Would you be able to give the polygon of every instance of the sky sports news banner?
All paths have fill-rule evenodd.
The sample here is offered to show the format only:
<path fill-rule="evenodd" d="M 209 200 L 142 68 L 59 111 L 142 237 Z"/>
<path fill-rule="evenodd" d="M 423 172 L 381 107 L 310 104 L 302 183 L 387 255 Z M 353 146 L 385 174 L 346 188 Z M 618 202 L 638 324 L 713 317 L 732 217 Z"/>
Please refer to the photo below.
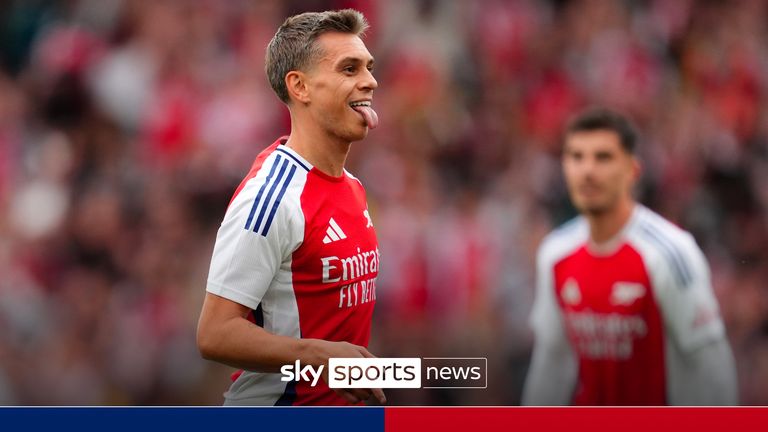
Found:
<path fill-rule="evenodd" d="M 121 432 L 182 430 L 186 432 L 226 430 L 293 431 L 298 430 L 317 432 L 364 431 L 382 432 L 439 430 L 443 432 L 481 430 L 549 431 L 632 432 L 693 430 L 697 432 L 722 431 L 763 431 L 768 423 L 768 409 L 739 407 L 714 408 L 668 407 L 436 407 L 389 407 L 60 407 L 53 408 L 16 407 L 0 408 L 0 431 L 44 431 L 74 429 L 83 432 L 98 431 Z M 487 358 L 334 358 L 329 361 L 327 372 L 330 388 L 378 388 L 487 389 Z M 306 381 L 313 386 L 318 384 L 326 370 L 297 362 L 281 367 L 282 381 Z"/>
<path fill-rule="evenodd" d="M 330 388 L 410 388 L 483 389 L 487 388 L 487 358 L 330 358 L 328 368 L 328 384 Z M 313 387 L 319 383 L 322 378 L 325 366 L 314 367 L 296 360 L 294 364 L 284 365 L 281 369 L 281 380 L 285 382 L 296 381 L 306 381 Z"/>

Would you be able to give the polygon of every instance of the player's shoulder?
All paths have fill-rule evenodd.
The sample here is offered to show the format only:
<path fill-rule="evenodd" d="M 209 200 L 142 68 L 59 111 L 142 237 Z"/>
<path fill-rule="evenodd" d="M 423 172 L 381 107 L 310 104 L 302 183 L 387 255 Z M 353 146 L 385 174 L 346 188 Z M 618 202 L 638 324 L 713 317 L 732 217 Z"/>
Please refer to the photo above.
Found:
<path fill-rule="evenodd" d="M 636 211 L 636 215 L 635 220 L 629 233 L 636 238 L 642 239 L 658 249 L 675 249 L 683 251 L 698 247 L 692 235 L 687 231 L 673 223 L 657 213 L 644 206 L 638 204 Z"/>
<path fill-rule="evenodd" d="M 293 150 L 283 145 L 283 141 L 279 140 L 259 154 L 248 176 L 244 179 L 238 192 L 230 204 L 231 210 L 242 217 L 245 229 L 260 233 L 265 236 L 274 224 L 276 219 L 300 213 L 300 196 L 306 182 L 306 177 L 311 168 L 305 160 Z"/>
<path fill-rule="evenodd" d="M 354 184 L 359 187 L 364 189 L 361 181 L 355 176 L 351 173 L 345 168 L 344 171 L 346 177 Z"/>
<path fill-rule="evenodd" d="M 293 150 L 283 145 L 284 141 L 278 140 L 259 154 L 256 159 L 249 173 L 243 181 L 242 189 L 247 189 L 250 194 L 256 193 L 264 195 L 285 193 L 291 185 L 303 183 L 307 173 L 311 170 L 311 165 L 297 153 Z"/>
<path fill-rule="evenodd" d="M 639 247 L 646 259 L 654 260 L 665 265 L 661 266 L 650 263 L 649 267 L 654 268 L 669 267 L 679 284 L 686 285 L 690 282 L 698 262 L 703 260 L 703 255 L 694 238 L 690 233 L 653 211 L 643 206 L 638 205 L 637 214 L 629 235 L 631 242 Z"/>
<path fill-rule="evenodd" d="M 558 260 L 568 255 L 584 245 L 588 238 L 589 230 L 586 219 L 582 216 L 578 216 L 561 225 L 548 234 L 542 241 L 539 247 L 538 254 L 539 260 L 546 261 L 553 263 Z"/>

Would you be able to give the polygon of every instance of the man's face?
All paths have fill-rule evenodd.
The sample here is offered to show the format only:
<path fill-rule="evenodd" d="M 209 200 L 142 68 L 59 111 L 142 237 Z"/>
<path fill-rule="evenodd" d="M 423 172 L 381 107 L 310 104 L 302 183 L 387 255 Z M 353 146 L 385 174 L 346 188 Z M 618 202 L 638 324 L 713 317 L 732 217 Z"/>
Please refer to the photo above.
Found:
<path fill-rule="evenodd" d="M 566 136 L 562 159 L 563 171 L 571 199 L 574 205 L 580 212 L 588 214 L 602 214 L 615 209 L 621 201 L 631 199 L 631 189 L 639 175 L 639 165 L 634 157 L 623 149 L 618 133 L 609 130 L 571 132 Z"/>
<path fill-rule="evenodd" d="M 316 41 L 320 49 L 321 54 L 307 73 L 308 82 L 310 113 L 317 123 L 328 133 L 349 142 L 361 140 L 367 135 L 369 126 L 373 129 L 378 123 L 378 117 L 370 106 L 377 83 L 372 74 L 373 58 L 359 37 L 349 33 L 330 32 L 320 35 Z M 355 106 L 360 104 L 369 106 Z"/>

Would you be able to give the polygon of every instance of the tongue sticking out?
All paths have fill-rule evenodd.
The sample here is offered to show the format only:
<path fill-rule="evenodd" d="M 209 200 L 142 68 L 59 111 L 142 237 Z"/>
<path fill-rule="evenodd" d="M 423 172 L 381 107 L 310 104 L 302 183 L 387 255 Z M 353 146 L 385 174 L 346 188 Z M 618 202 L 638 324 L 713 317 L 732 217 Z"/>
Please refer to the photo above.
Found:
<path fill-rule="evenodd" d="M 369 129 L 373 129 L 377 127 L 379 122 L 377 113 L 370 107 L 366 106 L 354 106 L 353 109 L 362 115 Z"/>

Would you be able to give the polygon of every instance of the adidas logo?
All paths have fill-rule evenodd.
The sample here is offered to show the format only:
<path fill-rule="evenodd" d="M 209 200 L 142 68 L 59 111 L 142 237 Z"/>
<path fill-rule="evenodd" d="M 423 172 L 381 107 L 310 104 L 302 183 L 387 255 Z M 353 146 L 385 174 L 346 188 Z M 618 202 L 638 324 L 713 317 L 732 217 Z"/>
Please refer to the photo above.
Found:
<path fill-rule="evenodd" d="M 347 237 L 332 217 L 329 221 L 329 225 L 326 231 L 326 235 L 323 239 L 323 243 L 327 244 L 347 238 Z"/>

